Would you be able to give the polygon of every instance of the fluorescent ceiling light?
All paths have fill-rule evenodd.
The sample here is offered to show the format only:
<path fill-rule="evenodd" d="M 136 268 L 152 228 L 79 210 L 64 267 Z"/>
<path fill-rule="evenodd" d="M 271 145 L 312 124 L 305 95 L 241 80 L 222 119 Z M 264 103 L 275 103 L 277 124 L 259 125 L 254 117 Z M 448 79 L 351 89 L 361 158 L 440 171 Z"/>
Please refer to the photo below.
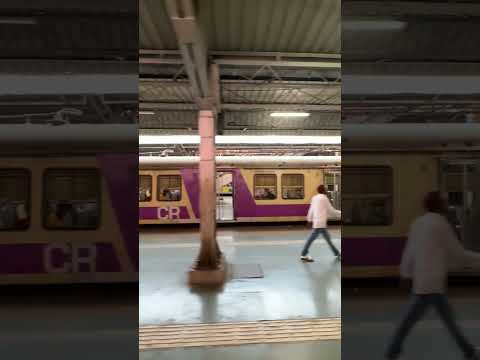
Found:
<path fill-rule="evenodd" d="M 289 145 L 293 144 L 297 145 L 308 144 L 312 144 L 319 145 L 324 144 L 337 145 L 341 144 L 341 136 L 280 136 L 276 135 L 256 136 L 239 136 L 217 135 L 215 143 L 219 145 L 232 144 L 282 144 Z M 139 135 L 139 145 L 187 144 L 200 144 L 200 137 L 196 135 Z"/>
<path fill-rule="evenodd" d="M 406 27 L 407 23 L 403 21 L 395 20 L 384 20 L 362 19 L 357 20 L 344 20 L 342 23 L 342 30 L 359 31 L 398 31 L 402 30 Z"/>
<path fill-rule="evenodd" d="M 0 17 L 0 24 L 6 24 L 25 25 L 35 25 L 39 22 L 34 18 L 28 17 Z"/>
<path fill-rule="evenodd" d="M 310 113 L 302 112 L 274 112 L 269 115 L 272 117 L 306 117 L 310 116 Z"/>
<path fill-rule="evenodd" d="M 139 114 L 142 115 L 153 115 L 156 113 L 152 111 L 139 111 Z"/>

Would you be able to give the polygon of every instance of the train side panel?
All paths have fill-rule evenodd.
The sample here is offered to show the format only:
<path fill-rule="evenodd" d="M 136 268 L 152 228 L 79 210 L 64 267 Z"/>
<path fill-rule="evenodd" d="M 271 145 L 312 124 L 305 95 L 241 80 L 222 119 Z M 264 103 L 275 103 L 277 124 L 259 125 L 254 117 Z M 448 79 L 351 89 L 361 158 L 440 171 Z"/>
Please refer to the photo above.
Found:
<path fill-rule="evenodd" d="M 136 163 L 135 155 L 112 155 L 86 156 L 71 158 L 19 158 L 2 158 L 0 169 L 27 169 L 30 175 L 30 205 L 28 209 L 29 223 L 27 229 L 0 231 L 0 253 L 2 257 L 0 264 L 0 284 L 74 283 L 134 281 L 138 278 L 138 247 L 137 222 L 130 219 L 135 219 L 137 210 L 133 208 L 137 177 L 135 173 Z M 44 201 L 45 191 L 45 175 L 47 170 L 74 171 L 81 169 L 98 170 L 100 186 L 100 199 L 97 204 L 100 216 L 97 227 L 89 229 L 46 228 L 47 209 Z M 112 197 L 117 197 L 117 201 L 113 201 Z"/>
<path fill-rule="evenodd" d="M 149 176 L 152 181 L 152 192 L 150 201 L 139 201 L 139 224 L 162 224 L 185 223 L 199 223 L 198 196 L 199 191 L 198 178 L 198 170 L 194 169 L 176 170 L 140 170 L 140 176 Z M 158 176 L 181 176 L 181 196 L 179 200 L 163 201 L 159 199 L 158 191 Z"/>
<path fill-rule="evenodd" d="M 342 206 L 342 218 L 344 223 L 342 227 L 342 246 L 344 250 L 342 256 L 342 277 L 394 276 L 398 275 L 398 268 L 410 225 L 413 220 L 422 213 L 421 200 L 426 192 L 438 189 L 438 160 L 430 154 L 400 154 L 348 154 L 343 156 L 342 161 L 343 182 L 354 181 L 356 180 L 348 177 L 348 167 L 354 167 L 361 168 L 386 167 L 391 169 L 392 208 L 391 221 L 385 225 L 349 225 L 355 200 L 349 204 L 344 200 Z M 343 195 L 344 199 L 349 196 L 344 190 Z M 411 180 L 412 176 L 417 180 L 414 184 Z"/>
<path fill-rule="evenodd" d="M 218 172 L 232 172 L 233 186 L 233 210 L 235 222 L 271 222 L 294 221 L 305 221 L 311 197 L 315 194 L 317 186 L 324 183 L 324 171 L 320 169 L 256 169 L 218 168 Z M 150 187 L 151 193 L 145 201 L 139 201 L 139 224 L 148 224 L 199 223 L 199 193 L 198 170 L 193 168 L 184 169 L 158 170 L 140 170 L 140 177 L 147 177 L 151 179 Z M 255 199 L 254 177 L 261 174 L 276 175 L 276 197 L 272 199 Z M 161 200 L 158 193 L 159 189 L 158 182 L 158 177 L 181 177 L 181 198 L 168 201 Z M 302 175 L 304 180 L 303 187 L 304 196 L 300 199 L 285 199 L 282 193 L 282 175 Z M 145 188 L 139 190 L 145 192 Z"/>
<path fill-rule="evenodd" d="M 323 184 L 323 171 L 319 169 L 235 169 L 234 174 L 234 193 L 235 217 L 238 222 L 271 222 L 294 221 L 305 221 L 311 197 L 316 193 L 316 188 L 319 184 Z M 282 175 L 299 174 L 303 175 L 304 181 L 304 199 L 284 199 L 282 195 L 282 185 L 281 183 Z M 276 175 L 277 183 L 276 199 L 255 199 L 254 176 L 263 174 L 270 175 Z"/>

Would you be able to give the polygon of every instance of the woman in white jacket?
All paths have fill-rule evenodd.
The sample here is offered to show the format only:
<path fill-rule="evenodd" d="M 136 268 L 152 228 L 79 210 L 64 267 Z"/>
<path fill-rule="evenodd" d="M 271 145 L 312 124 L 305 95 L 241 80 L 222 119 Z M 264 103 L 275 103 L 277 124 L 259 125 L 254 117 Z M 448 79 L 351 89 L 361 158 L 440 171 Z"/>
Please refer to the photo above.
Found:
<path fill-rule="evenodd" d="M 312 223 L 312 232 L 307 240 L 301 253 L 301 260 L 304 261 L 310 262 L 314 261 L 312 257 L 308 256 L 309 249 L 314 240 L 321 234 L 322 234 L 335 256 L 340 260 L 340 252 L 334 245 L 331 240 L 329 232 L 327 230 L 327 220 L 329 215 L 334 216 L 340 216 L 341 212 L 333 208 L 328 197 L 324 194 L 326 193 L 324 185 L 319 185 L 317 189 L 318 193 L 312 198 L 309 210 L 307 216 L 307 221 Z"/>
<path fill-rule="evenodd" d="M 386 353 L 386 359 L 397 359 L 401 354 L 404 341 L 411 329 L 423 316 L 429 307 L 433 307 L 442 319 L 450 333 L 464 354 L 466 359 L 478 360 L 479 358 L 474 346 L 468 342 L 457 325 L 445 294 L 449 264 L 460 263 L 467 265 L 480 264 L 480 254 L 464 249 L 458 240 L 451 226 L 444 215 L 446 209 L 446 205 L 439 192 L 430 192 L 424 199 L 425 214 L 416 219 L 411 226 L 406 247 L 403 254 L 400 269 L 401 277 L 406 278 L 411 278 L 413 287 L 412 301 L 405 316 L 396 331 Z"/>

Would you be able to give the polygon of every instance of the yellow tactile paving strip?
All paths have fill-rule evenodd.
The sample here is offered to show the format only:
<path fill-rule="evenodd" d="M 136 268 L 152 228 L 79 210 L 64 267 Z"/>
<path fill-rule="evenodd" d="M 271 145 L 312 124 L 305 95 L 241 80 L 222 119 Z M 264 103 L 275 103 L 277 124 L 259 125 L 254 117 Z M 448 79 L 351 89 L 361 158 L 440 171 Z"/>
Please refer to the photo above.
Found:
<path fill-rule="evenodd" d="M 205 324 L 144 326 L 139 328 L 139 350 L 147 350 L 188 347 L 219 346 L 228 346 L 252 344 L 281 343 L 330 340 L 341 340 L 341 318 L 329 318 L 327 319 L 282 320 Z"/>

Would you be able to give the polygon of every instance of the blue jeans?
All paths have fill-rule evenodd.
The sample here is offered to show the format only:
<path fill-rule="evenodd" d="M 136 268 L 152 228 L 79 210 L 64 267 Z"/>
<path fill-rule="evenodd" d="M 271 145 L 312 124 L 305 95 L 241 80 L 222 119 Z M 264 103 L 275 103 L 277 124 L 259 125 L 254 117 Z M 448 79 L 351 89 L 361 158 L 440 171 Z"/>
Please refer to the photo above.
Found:
<path fill-rule="evenodd" d="M 467 358 L 472 357 L 475 353 L 475 347 L 471 344 L 467 340 L 456 323 L 454 317 L 453 312 L 444 294 L 414 294 L 406 314 L 394 334 L 392 341 L 387 349 L 386 356 L 387 359 L 397 359 L 401 354 L 404 341 L 413 327 L 425 314 L 427 309 L 431 306 L 434 308 L 445 324 L 450 334 Z"/>
<path fill-rule="evenodd" d="M 302 256 L 306 256 L 308 254 L 310 247 L 314 241 L 315 240 L 317 239 L 320 234 L 323 236 L 335 256 L 337 256 L 340 254 L 339 250 L 335 247 L 331 240 L 330 235 L 326 228 L 314 228 L 312 231 L 305 244 L 301 254 Z"/>

